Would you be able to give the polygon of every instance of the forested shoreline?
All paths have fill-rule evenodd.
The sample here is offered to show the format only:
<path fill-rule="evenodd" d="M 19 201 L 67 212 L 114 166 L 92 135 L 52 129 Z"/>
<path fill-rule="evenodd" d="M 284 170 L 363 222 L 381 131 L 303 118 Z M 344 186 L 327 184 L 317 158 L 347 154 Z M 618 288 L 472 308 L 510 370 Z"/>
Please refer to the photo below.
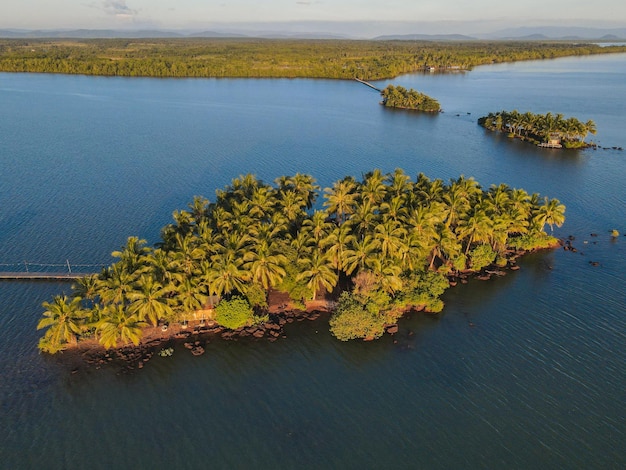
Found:
<path fill-rule="evenodd" d="M 508 41 L 442 42 L 417 41 L 230 39 L 154 39 L 0 39 L 0 72 L 34 72 L 114 76 L 173 77 L 311 78 L 351 79 L 357 77 L 366 80 L 392 78 L 402 74 L 433 68 L 437 70 L 459 69 L 468 70 L 477 65 L 539 59 L 550 59 L 567 56 L 626 52 L 626 46 L 601 47 L 594 44 L 576 44 L 564 42 Z"/>
<path fill-rule="evenodd" d="M 559 201 L 500 184 L 484 189 L 473 179 L 462 176 L 446 183 L 440 179 L 432 180 L 420 173 L 414 180 L 398 168 L 393 173 L 369 172 L 359 181 L 349 175 L 321 191 L 312 175 L 279 176 L 272 186 L 249 174 L 234 179 L 228 187 L 216 191 L 215 203 L 196 196 L 187 209 L 173 212 L 174 222 L 162 228 L 161 241 L 151 248 L 136 237 L 130 237 L 126 245 L 112 255 L 119 260 L 99 273 L 78 281 L 71 296 L 60 295 L 43 304 L 45 309 L 37 328 L 46 330 L 38 345 L 43 352 L 54 353 L 82 340 L 95 338 L 107 349 L 140 342 L 145 328 L 197 319 L 197 311 L 209 311 L 210 320 L 231 330 L 253 325 L 268 325 L 268 296 L 271 290 L 286 293 L 294 306 L 304 309 L 304 302 L 325 293 L 337 300 L 330 322 L 331 333 L 340 340 L 380 338 L 386 328 L 412 307 L 438 313 L 444 307 L 440 297 L 454 277 L 492 267 L 496 269 L 510 266 L 513 258 L 524 252 L 554 246 L 557 240 L 544 232 L 544 227 L 563 224 L 565 208 Z M 221 299 L 214 309 L 207 308 L 215 296 Z M 323 193 L 322 209 L 316 202 Z"/>

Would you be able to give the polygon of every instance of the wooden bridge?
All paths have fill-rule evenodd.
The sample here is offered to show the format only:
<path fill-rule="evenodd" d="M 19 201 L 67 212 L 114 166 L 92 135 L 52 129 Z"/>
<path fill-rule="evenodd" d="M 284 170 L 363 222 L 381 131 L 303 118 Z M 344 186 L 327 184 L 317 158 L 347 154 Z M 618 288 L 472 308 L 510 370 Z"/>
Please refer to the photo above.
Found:
<path fill-rule="evenodd" d="M 365 85 L 379 92 L 380 93 L 382 93 L 382 90 L 376 87 L 370 83 L 368 82 L 355 77 L 355 79 L 356 81 Z"/>
<path fill-rule="evenodd" d="M 93 273 L 79 273 L 57 272 L 0 272 L 0 280 L 29 280 L 68 281 L 72 281 L 90 276 Z"/>
<path fill-rule="evenodd" d="M 0 281 L 63 281 L 67 282 L 76 280 L 93 275 L 95 272 L 80 272 L 97 268 L 102 268 L 104 265 L 86 264 L 70 264 L 69 260 L 62 264 L 47 264 L 28 262 L 5 264 L 7 263 L 0 263 Z"/>

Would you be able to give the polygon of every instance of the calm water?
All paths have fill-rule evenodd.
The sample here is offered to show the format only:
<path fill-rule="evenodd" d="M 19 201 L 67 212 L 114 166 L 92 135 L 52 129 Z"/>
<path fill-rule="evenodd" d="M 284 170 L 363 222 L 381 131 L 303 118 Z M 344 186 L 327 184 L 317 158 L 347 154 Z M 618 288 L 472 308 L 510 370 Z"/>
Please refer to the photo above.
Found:
<path fill-rule="evenodd" d="M 387 337 L 373 343 L 340 343 L 329 335 L 326 321 L 290 325 L 287 339 L 277 342 L 213 342 L 199 359 L 180 349 L 172 358 L 154 358 L 143 371 L 127 376 L 105 369 L 71 375 L 54 360 L 36 353 L 41 302 L 68 289 L 67 284 L 0 282 L 0 468 L 623 468 L 626 464 L 626 288 L 626 237 L 611 241 L 608 231 L 615 228 L 626 234 L 626 152 L 611 150 L 564 152 L 536 148 L 486 133 L 475 122 L 480 115 L 504 109 L 561 113 L 595 121 L 599 130 L 595 140 L 605 147 L 626 146 L 626 55 L 487 66 L 462 75 L 405 75 L 389 82 L 418 89 L 439 99 L 446 112 L 435 117 L 387 110 L 378 105 L 378 94 L 358 83 L 320 80 L 170 80 L 12 74 L 0 74 L 0 263 L 111 263 L 110 253 L 133 234 L 156 242 L 161 227 L 196 194 L 209 197 L 240 173 L 251 172 L 269 182 L 282 175 L 308 171 L 324 186 L 348 174 L 359 175 L 377 167 L 388 173 L 398 166 L 413 176 L 420 172 L 444 179 L 473 175 L 484 187 L 502 182 L 560 199 L 567 207 L 567 223 L 555 234 L 575 236 L 580 255 L 559 250 L 525 258 L 520 271 L 489 282 L 474 282 L 448 291 L 444 313 L 437 317 L 417 315 L 402 320 L 397 346 Z"/>

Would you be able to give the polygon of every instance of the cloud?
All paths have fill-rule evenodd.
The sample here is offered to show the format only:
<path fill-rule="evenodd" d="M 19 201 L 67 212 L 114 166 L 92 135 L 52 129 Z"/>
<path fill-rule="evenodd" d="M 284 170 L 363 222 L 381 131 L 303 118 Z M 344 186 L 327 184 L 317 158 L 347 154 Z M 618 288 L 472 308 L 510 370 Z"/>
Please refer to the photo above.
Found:
<path fill-rule="evenodd" d="M 127 6 L 125 0 L 105 0 L 101 2 L 101 9 L 108 14 L 118 17 L 125 18 L 131 18 L 137 16 L 139 12 Z"/>

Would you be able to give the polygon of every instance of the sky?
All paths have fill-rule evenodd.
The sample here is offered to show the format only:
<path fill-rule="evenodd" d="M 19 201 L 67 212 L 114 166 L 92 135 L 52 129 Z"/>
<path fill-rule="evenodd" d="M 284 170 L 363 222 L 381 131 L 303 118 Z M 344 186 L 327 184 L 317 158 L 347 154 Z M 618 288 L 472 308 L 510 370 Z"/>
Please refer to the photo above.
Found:
<path fill-rule="evenodd" d="M 626 2 L 622 0 L 530 0 L 518 1 L 468 0 L 2 0 L 0 7 L 0 28 L 24 29 L 124 29 L 203 30 L 232 30 L 236 29 L 269 30 L 283 29 L 288 30 L 328 31 L 335 26 L 338 32 L 367 36 L 372 34 L 409 33 L 470 33 L 474 30 L 492 31 L 512 26 L 553 24 L 601 27 L 626 27 Z"/>

